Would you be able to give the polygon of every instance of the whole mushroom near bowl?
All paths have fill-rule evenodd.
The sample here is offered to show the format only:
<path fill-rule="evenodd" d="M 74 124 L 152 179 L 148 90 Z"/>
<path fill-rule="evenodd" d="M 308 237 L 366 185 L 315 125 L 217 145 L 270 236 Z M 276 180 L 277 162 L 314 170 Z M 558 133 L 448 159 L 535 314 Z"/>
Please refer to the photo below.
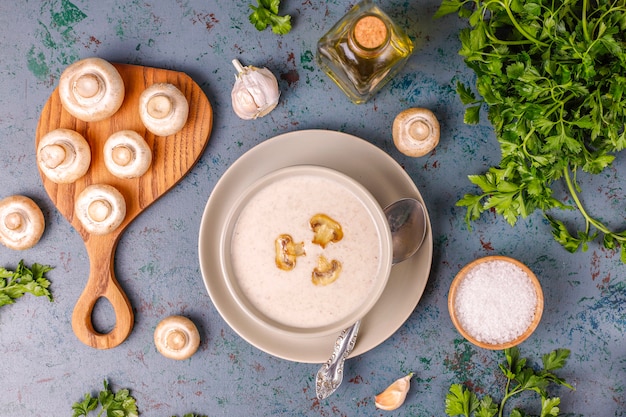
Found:
<path fill-rule="evenodd" d="M 394 143 L 399 151 L 408 156 L 415 157 L 421 157 L 433 151 L 438 144 L 440 139 L 440 126 L 437 118 L 433 112 L 424 108 L 410 108 L 399 113 L 396 117 L 393 123 L 392 132 Z"/>

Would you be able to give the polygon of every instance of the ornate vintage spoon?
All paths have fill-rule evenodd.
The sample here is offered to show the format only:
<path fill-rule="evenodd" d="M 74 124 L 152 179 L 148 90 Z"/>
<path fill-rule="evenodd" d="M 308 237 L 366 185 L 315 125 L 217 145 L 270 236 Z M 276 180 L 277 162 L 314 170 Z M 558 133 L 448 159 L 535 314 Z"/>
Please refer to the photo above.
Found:
<path fill-rule="evenodd" d="M 423 205 L 417 200 L 410 198 L 406 198 L 397 201 L 388 206 L 384 210 L 391 231 L 393 251 L 392 264 L 400 263 L 415 254 L 422 244 L 426 233 L 426 215 Z M 354 347 L 361 321 L 359 319 L 354 325 L 342 331 L 335 343 L 334 349 L 330 358 L 319 370 L 316 377 L 316 390 L 317 398 L 324 399 L 331 395 L 341 384 L 343 377 L 343 369 L 345 360 Z"/>

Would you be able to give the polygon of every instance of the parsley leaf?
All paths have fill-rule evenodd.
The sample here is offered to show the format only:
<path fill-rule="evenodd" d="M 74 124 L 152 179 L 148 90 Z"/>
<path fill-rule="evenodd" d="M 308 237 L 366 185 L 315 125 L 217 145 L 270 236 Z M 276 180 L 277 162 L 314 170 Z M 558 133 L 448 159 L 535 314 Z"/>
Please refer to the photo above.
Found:
<path fill-rule="evenodd" d="M 485 395 L 479 399 L 477 395 L 469 389 L 460 384 L 451 385 L 445 401 L 445 411 L 448 416 L 479 417 L 503 417 L 505 406 L 509 399 L 523 392 L 535 392 L 540 396 L 541 404 L 541 417 L 558 417 L 559 411 L 560 398 L 548 396 L 547 389 L 551 384 L 560 385 L 571 389 L 575 388 L 551 372 L 564 366 L 570 353 L 568 349 L 557 349 L 542 357 L 543 368 L 538 370 L 528 365 L 526 358 L 521 358 L 517 346 L 504 350 L 506 362 L 498 366 L 506 379 L 503 397 L 499 405 L 494 403 L 491 396 Z M 515 408 L 510 412 L 510 417 L 522 417 L 526 415 L 522 409 Z M 484 389 L 475 388 L 480 391 Z"/>
<path fill-rule="evenodd" d="M 288 33 L 291 29 L 291 15 L 279 16 L 278 12 L 280 0 L 257 0 L 258 6 L 249 5 L 253 11 L 249 17 L 250 22 L 254 25 L 257 30 L 262 31 L 269 25 L 274 33 L 281 35 Z"/>
<path fill-rule="evenodd" d="M 88 416 L 90 412 L 94 411 L 100 407 L 100 410 L 97 416 L 105 415 L 111 417 L 138 417 L 138 412 L 135 398 L 132 397 L 128 389 L 124 389 L 114 392 L 110 389 L 108 382 L 104 379 L 104 387 L 94 399 L 89 393 L 85 394 L 84 398 L 81 402 L 73 403 L 72 408 L 73 412 L 72 417 Z"/>
<path fill-rule="evenodd" d="M 456 13 L 469 24 L 459 32 L 460 46 L 459 53 L 475 75 L 474 87 L 458 82 L 456 88 L 461 101 L 466 107 L 464 123 L 478 124 L 481 109 L 486 109 L 501 149 L 501 162 L 484 174 L 470 176 L 470 181 L 481 188 L 480 192 L 465 195 L 456 204 L 467 209 L 466 223 L 476 220 L 486 211 L 492 211 L 504 217 L 510 225 L 538 210 L 548 217 L 554 238 L 570 252 L 585 251 L 589 243 L 598 239 L 609 250 L 619 250 L 622 261 L 626 263 L 626 231 L 614 231 L 587 211 L 578 195 L 581 191 L 575 176 L 581 171 L 596 175 L 611 167 L 617 153 L 626 148 L 626 41 L 626 5 L 623 1 L 605 0 L 590 1 L 512 0 L 443 0 L 435 17 Z M 576 231 L 570 232 L 561 221 L 554 219 L 554 210 L 577 209 L 583 219 Z M 553 197 L 553 189 L 560 189 L 564 180 L 572 203 L 567 205 Z"/>
<path fill-rule="evenodd" d="M 12 304 L 19 298 L 25 294 L 29 293 L 35 296 L 46 296 L 50 301 L 54 301 L 51 292 L 49 291 L 50 281 L 43 277 L 45 273 L 53 269 L 51 266 L 35 263 L 29 268 L 25 265 L 23 260 L 20 260 L 15 271 L 11 271 L 0 266 L 0 307 L 5 305 Z"/>

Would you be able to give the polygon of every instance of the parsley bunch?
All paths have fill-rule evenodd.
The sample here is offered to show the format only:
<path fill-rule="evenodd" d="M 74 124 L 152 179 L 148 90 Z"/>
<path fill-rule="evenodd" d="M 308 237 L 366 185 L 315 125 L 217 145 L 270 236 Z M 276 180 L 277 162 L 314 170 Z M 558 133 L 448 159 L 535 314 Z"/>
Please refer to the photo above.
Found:
<path fill-rule="evenodd" d="M 526 364 L 527 360 L 520 357 L 518 347 L 504 350 L 506 358 L 506 364 L 500 364 L 499 368 L 507 380 L 503 397 L 499 405 L 494 402 L 491 396 L 485 394 L 480 400 L 475 393 L 459 384 L 452 384 L 445 400 L 445 411 L 448 416 L 481 417 L 503 417 L 506 402 L 513 397 L 525 391 L 530 391 L 539 394 L 541 401 L 541 412 L 540 417 L 557 417 L 559 413 L 560 397 L 549 397 L 546 389 L 552 383 L 573 389 L 573 387 L 551 372 L 563 367 L 570 353 L 568 349 L 557 349 L 542 357 L 543 369 L 535 370 Z M 527 415 L 520 408 L 515 408 L 510 412 L 510 417 L 523 417 Z"/>
<path fill-rule="evenodd" d="M 11 271 L 0 266 L 0 307 L 5 305 L 12 304 L 19 298 L 28 293 L 38 296 L 46 296 L 50 301 L 54 301 L 51 292 L 49 291 L 50 281 L 42 276 L 47 272 L 53 269 L 52 267 L 35 263 L 30 268 L 26 267 L 23 260 L 20 260 L 15 271 Z"/>
<path fill-rule="evenodd" d="M 280 0 L 257 0 L 258 6 L 249 5 L 253 11 L 249 17 L 250 22 L 254 25 L 257 30 L 262 31 L 269 25 L 274 33 L 281 35 L 288 33 L 291 29 L 291 15 L 279 16 L 278 12 Z"/>
<path fill-rule="evenodd" d="M 456 91 L 466 106 L 465 123 L 477 124 L 481 107 L 485 106 L 501 149 L 501 162 L 483 174 L 469 176 L 469 180 L 482 190 L 478 193 L 465 195 L 456 205 L 467 207 L 466 222 L 478 219 L 483 212 L 493 210 L 513 226 L 520 217 L 524 218 L 536 210 L 542 210 L 551 224 L 554 238 L 569 251 L 586 250 L 589 242 L 601 237 L 605 247 L 612 250 L 621 247 L 621 260 L 626 263 L 626 231 L 613 231 L 586 211 L 581 200 L 577 174 L 580 170 L 592 174 L 598 174 L 611 165 L 617 153 L 626 146 L 626 6 L 623 0 L 443 0 L 436 17 L 456 13 L 470 24 L 460 32 L 461 48 L 459 53 L 476 76 L 475 88 L 481 97 L 477 98 L 470 86 L 458 82 Z M 575 233 L 571 233 L 563 222 L 546 213 L 552 209 L 571 209 L 576 207 L 585 220 Z M 564 181 L 573 204 L 565 204 L 552 195 L 555 181 Z"/>

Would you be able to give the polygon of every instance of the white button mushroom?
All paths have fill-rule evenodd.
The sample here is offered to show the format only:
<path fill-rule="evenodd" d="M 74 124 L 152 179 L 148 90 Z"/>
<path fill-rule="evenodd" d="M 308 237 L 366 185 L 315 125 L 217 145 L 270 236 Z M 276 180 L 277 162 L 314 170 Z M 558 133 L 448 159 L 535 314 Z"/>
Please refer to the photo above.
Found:
<path fill-rule="evenodd" d="M 142 176 L 150 167 L 152 159 L 152 153 L 150 148 L 142 136 L 132 130 L 123 130 L 114 133 L 107 139 L 104 145 L 104 159 L 105 165 L 110 172 L 117 177 L 129 179 Z"/>
<path fill-rule="evenodd" d="M 82 135 L 75 131 L 68 129 L 59 128 L 49 132 L 41 138 L 37 150 L 37 159 L 39 168 L 47 178 L 56 183 L 72 183 L 84 175 L 89 168 L 91 161 L 91 152 L 89 144 Z"/>
<path fill-rule="evenodd" d="M 167 83 L 156 83 L 144 90 L 140 96 L 139 101 L 139 114 L 143 123 L 148 130 L 155 135 L 160 136 L 167 136 L 172 135 L 180 131 L 186 123 L 188 118 L 189 108 L 188 101 L 182 92 L 174 85 Z"/>
<path fill-rule="evenodd" d="M 396 117 L 393 123 L 392 134 L 394 142 L 398 150 L 407 156 L 416 157 L 424 156 L 433 150 L 439 142 L 440 134 L 440 125 L 435 115 L 430 110 L 423 108 L 410 108 L 399 113 Z"/>
<path fill-rule="evenodd" d="M 277 80 L 273 73 L 266 68 L 259 68 L 252 66 L 242 66 L 238 60 L 234 59 L 232 62 L 237 71 L 236 80 L 231 93 L 232 104 L 234 112 L 242 119 L 249 120 L 265 116 L 275 108 L 279 102 L 280 92 Z"/>
<path fill-rule="evenodd" d="M 14 195 L 0 200 L 0 242 L 8 248 L 16 250 L 23 250 L 33 247 L 40 239 L 44 231 L 45 225 L 43 213 L 37 204 L 29 198 L 21 195 Z"/>
<path fill-rule="evenodd" d="M 61 102 L 66 111 L 78 119 L 88 122 L 93 122 L 103 120 L 111 116 L 118 111 L 124 100 L 125 89 L 123 79 L 115 67 L 104 59 L 93 57 L 75 62 L 66 68 L 61 75 L 59 83 L 59 94 Z"/>
<path fill-rule="evenodd" d="M 154 333 L 154 342 L 157 349 L 162 355 L 170 359 L 181 360 L 187 359 L 193 355 L 198 349 L 200 342 L 199 332 L 193 321 L 186 317 L 178 315 L 174 315 L 163 319 L 157 326 Z"/>
<path fill-rule="evenodd" d="M 78 196 L 75 203 L 75 214 L 85 229 L 90 233 L 97 235 L 103 235 L 111 232 L 119 227 L 126 215 L 126 204 L 123 196 L 115 187 L 104 184 L 94 184 L 85 188 Z"/>

